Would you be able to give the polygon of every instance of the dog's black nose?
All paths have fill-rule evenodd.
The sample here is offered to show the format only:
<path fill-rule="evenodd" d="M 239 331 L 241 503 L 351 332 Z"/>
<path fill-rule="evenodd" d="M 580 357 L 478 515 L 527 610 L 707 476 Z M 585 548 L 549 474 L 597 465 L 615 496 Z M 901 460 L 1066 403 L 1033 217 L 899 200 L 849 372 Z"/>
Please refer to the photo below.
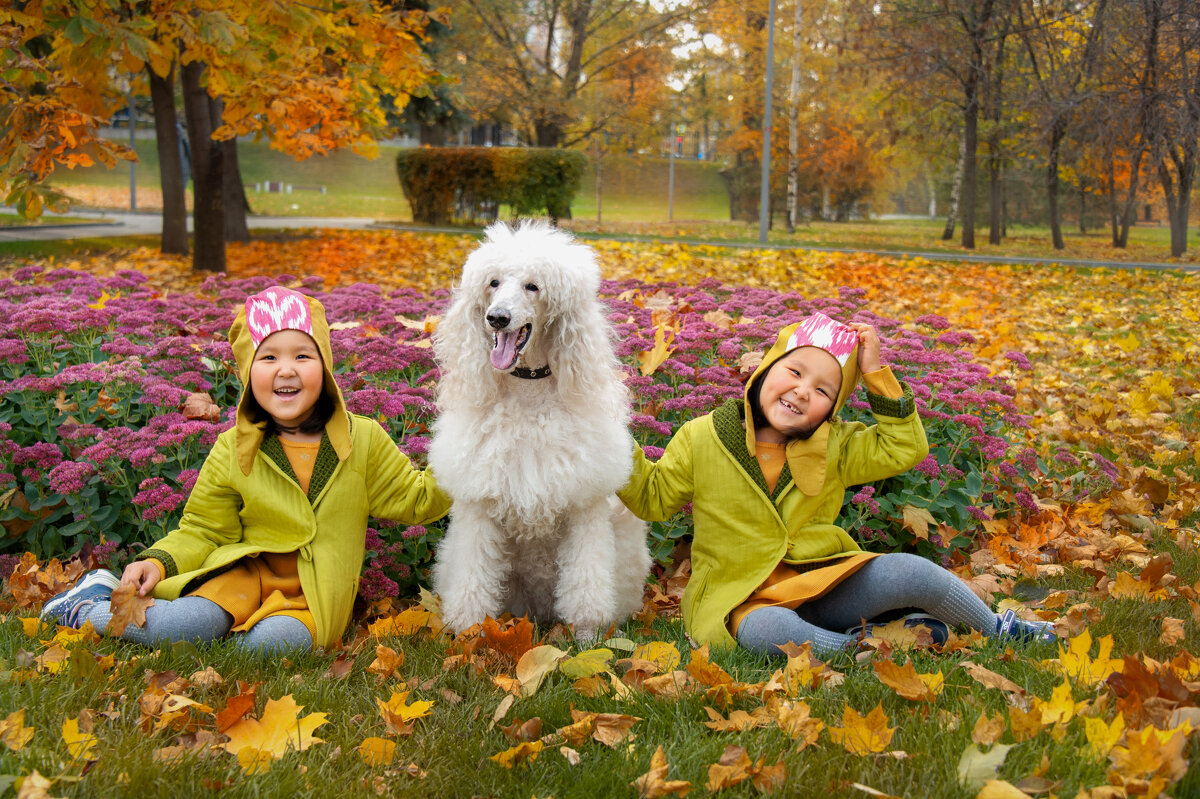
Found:
<path fill-rule="evenodd" d="M 499 330 L 508 326 L 511 320 L 511 315 L 506 309 L 497 309 L 493 310 L 489 310 L 486 316 L 487 321 L 492 328 Z"/>

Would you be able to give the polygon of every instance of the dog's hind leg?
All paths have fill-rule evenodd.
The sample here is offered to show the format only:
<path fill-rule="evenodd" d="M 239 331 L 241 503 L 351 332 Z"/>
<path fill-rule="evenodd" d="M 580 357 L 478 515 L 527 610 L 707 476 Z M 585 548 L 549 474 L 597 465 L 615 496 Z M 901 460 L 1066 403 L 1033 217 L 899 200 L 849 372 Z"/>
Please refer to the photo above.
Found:
<path fill-rule="evenodd" d="M 564 536 L 558 551 L 558 566 L 560 574 L 555 591 L 555 604 L 559 617 L 574 626 L 576 637 L 585 641 L 594 639 L 598 630 L 617 619 L 615 574 L 618 567 L 607 499 L 601 499 L 585 507 L 572 509 L 564 525 Z"/>
<path fill-rule="evenodd" d="M 488 616 L 496 618 L 502 613 L 508 575 L 509 554 L 506 550 L 504 534 L 479 503 L 455 502 L 446 535 L 439 544 L 433 572 L 433 585 L 442 602 L 442 618 L 449 627 L 457 632 L 481 622 Z"/>

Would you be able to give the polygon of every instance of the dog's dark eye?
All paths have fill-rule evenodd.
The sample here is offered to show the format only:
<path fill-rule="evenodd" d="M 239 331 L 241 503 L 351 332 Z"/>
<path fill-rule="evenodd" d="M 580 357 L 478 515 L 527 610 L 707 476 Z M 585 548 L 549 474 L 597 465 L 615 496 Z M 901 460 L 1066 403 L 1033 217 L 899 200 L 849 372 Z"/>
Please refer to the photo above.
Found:
<path fill-rule="evenodd" d="M 539 287 L 533 283 L 529 283 L 524 286 L 525 290 L 532 292 L 539 292 Z"/>
<path fill-rule="evenodd" d="M 489 285 L 491 288 L 495 288 L 499 286 L 500 283 L 498 279 L 494 279 L 490 281 Z"/>

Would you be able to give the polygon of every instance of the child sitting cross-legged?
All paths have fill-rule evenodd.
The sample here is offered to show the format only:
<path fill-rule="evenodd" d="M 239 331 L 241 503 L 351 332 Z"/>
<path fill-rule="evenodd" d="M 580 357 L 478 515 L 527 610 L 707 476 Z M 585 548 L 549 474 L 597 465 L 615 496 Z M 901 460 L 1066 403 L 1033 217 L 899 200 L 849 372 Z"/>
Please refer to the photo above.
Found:
<path fill-rule="evenodd" d="M 152 594 L 156 602 L 145 610 L 145 627 L 129 624 L 119 637 L 151 646 L 177 641 L 209 642 L 231 634 L 239 647 L 259 652 L 330 647 L 341 638 L 350 620 L 364 554 L 368 516 L 422 525 L 445 515 L 451 502 L 427 471 L 416 469 L 376 421 L 348 412 L 333 374 L 329 328 L 320 302 L 284 287 L 271 287 L 246 299 L 228 334 L 244 388 L 237 410 L 236 426 L 219 437 L 205 461 L 177 529 L 159 540 L 118 576 L 105 570 L 91 571 L 75 587 L 45 602 L 40 618 L 77 629 L 87 621 L 103 631 L 111 620 L 110 597 L 119 584 L 134 585 L 141 596 Z"/>
<path fill-rule="evenodd" d="M 998 616 L 957 577 L 934 562 L 910 553 L 873 554 L 862 551 L 848 532 L 835 525 L 847 487 L 882 480 L 910 469 L 928 455 L 928 442 L 911 393 L 880 362 L 880 342 L 875 329 L 865 324 L 843 325 L 820 313 L 782 329 L 748 382 L 743 401 L 732 400 L 706 416 L 689 421 L 675 433 L 658 462 L 652 462 L 637 448 L 632 478 L 618 496 L 643 520 L 665 520 L 689 502 L 693 503 L 692 573 L 681 604 L 685 628 L 700 644 L 743 647 L 767 655 L 781 655 L 780 644 L 810 642 L 814 651 L 828 653 L 853 646 L 883 618 L 903 618 L 906 626 L 926 625 L 937 642 L 946 642 L 950 626 L 1029 640 L 1054 640 L 1049 623 L 1022 620 L 1010 611 Z M 836 415 L 855 389 L 861 372 L 876 425 L 840 421 Z"/>

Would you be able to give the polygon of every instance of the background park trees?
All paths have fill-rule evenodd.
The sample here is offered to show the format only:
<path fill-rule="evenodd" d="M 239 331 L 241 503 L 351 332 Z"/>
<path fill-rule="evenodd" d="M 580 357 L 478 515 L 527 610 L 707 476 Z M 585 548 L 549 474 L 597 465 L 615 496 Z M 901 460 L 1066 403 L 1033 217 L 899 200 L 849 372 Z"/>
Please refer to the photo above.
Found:
<path fill-rule="evenodd" d="M 98 136 L 96 131 L 132 93 L 152 95 L 164 190 L 164 250 L 187 252 L 184 199 L 175 122 L 178 90 L 190 133 L 194 181 L 195 267 L 201 269 L 223 270 L 225 237 L 245 235 L 245 204 L 236 159 L 236 136 L 254 135 L 299 158 L 345 146 L 369 153 L 385 127 L 385 105 L 398 109 L 427 82 L 430 71 L 418 43 L 429 15 L 419 10 L 386 8 L 367 0 L 311 5 L 270 0 L 253 4 L 223 0 L 202 0 L 192 3 L 107 1 L 81 4 L 51 0 L 0 13 L 0 35 L 7 43 L 0 87 L 0 112 L 5 133 L 0 140 L 0 155 L 9 201 L 34 214 L 57 197 L 44 181 L 54 168 L 131 156 L 127 150 Z"/>
<path fill-rule="evenodd" d="M 33 215 L 56 196 L 45 180 L 53 169 L 131 156 L 125 148 L 95 133 L 131 95 L 152 98 L 164 175 L 164 250 L 187 250 L 184 185 L 177 169 L 176 114 L 188 120 L 195 164 L 196 265 L 220 269 L 224 239 L 246 235 L 235 137 L 253 134 L 300 158 L 341 146 L 367 151 L 416 95 L 409 119 L 425 144 L 449 143 L 456 126 L 485 121 L 506 125 L 521 145 L 582 147 L 599 163 L 610 150 L 662 155 L 669 147 L 721 161 L 733 219 L 757 220 L 765 91 L 767 0 L 652 3 L 645 0 L 447 0 L 445 6 L 365 0 L 310 4 L 202 0 L 183 8 L 163 0 L 109 0 L 84 6 L 52 0 L 1 12 L 0 176 L 9 200 Z M 843 219 L 904 206 L 944 215 L 946 235 L 970 249 L 985 218 L 990 242 L 1000 242 L 1015 223 L 1046 224 L 1055 247 L 1064 247 L 1064 216 L 1073 215 L 1081 228 L 1105 218 L 1118 248 L 1144 207 L 1153 203 L 1170 224 L 1172 255 L 1185 251 L 1200 138 L 1200 4 L 1182 0 L 776 0 L 770 211 L 788 214 L 789 228 L 808 219 Z"/>

